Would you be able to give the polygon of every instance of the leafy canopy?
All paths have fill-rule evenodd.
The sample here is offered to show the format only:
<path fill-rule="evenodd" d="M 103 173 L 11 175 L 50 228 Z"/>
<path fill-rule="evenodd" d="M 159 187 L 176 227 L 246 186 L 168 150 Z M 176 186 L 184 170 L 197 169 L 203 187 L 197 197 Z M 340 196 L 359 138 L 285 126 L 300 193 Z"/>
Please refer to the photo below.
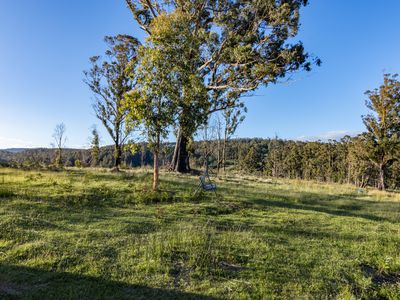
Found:
<path fill-rule="evenodd" d="M 105 36 L 105 41 L 108 47 L 104 58 L 97 56 L 90 57 L 91 65 L 90 70 L 84 71 L 85 79 L 84 81 L 93 92 L 95 99 L 93 107 L 97 117 L 104 125 L 114 142 L 120 146 L 124 144 L 133 128 L 124 126 L 126 117 L 128 111 L 123 108 L 123 101 L 125 94 L 134 88 L 136 83 L 130 75 L 130 73 L 136 63 L 137 57 L 137 50 L 140 44 L 136 38 L 126 35 L 118 35 L 114 37 Z"/>
<path fill-rule="evenodd" d="M 308 2 L 304 0 L 246 0 L 201 0 L 185 1 L 173 0 L 169 1 L 155 0 L 126 0 L 128 5 L 138 23 L 150 36 L 154 36 L 153 41 L 160 41 L 173 50 L 177 50 L 176 55 L 184 64 L 192 64 L 192 72 L 196 73 L 203 77 L 205 86 L 211 91 L 240 92 L 254 91 L 260 84 L 275 83 L 279 77 L 283 77 L 289 72 L 301 69 L 310 70 L 311 66 L 308 55 L 300 42 L 289 44 L 289 40 L 297 35 L 299 26 L 299 12 L 301 7 Z M 165 19 L 160 23 L 159 18 Z M 316 63 L 321 63 L 317 58 Z M 181 56 L 183 51 L 185 55 Z"/>
<path fill-rule="evenodd" d="M 377 89 L 365 92 L 368 97 L 366 104 L 371 113 L 363 117 L 363 121 L 368 131 L 364 136 L 366 148 L 366 156 L 376 165 L 385 165 L 392 162 L 396 159 L 400 145 L 400 83 L 397 79 L 397 75 L 384 74 L 384 83 Z"/>

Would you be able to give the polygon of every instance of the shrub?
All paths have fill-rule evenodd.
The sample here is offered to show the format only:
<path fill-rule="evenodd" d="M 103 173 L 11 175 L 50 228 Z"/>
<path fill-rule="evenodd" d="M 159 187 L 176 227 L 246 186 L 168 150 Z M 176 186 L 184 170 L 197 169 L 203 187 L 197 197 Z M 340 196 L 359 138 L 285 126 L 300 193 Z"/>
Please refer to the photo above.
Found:
<path fill-rule="evenodd" d="M 74 162 L 75 166 L 75 167 L 80 168 L 82 168 L 82 162 L 79 160 L 75 160 L 75 164 Z"/>

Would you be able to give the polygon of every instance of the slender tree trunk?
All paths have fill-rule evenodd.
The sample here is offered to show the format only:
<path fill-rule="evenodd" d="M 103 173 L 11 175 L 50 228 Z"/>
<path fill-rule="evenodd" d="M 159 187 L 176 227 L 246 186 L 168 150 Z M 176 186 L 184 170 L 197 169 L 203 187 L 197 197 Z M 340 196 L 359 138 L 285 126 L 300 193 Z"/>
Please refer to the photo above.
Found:
<path fill-rule="evenodd" d="M 159 157 L 158 150 L 157 150 L 153 152 L 154 158 L 154 162 L 153 179 L 153 191 L 158 191 L 159 181 Z"/>
<path fill-rule="evenodd" d="M 141 168 L 144 168 L 144 161 L 146 149 L 145 147 L 145 143 L 142 143 L 141 152 Z"/>
<path fill-rule="evenodd" d="M 384 167 L 382 163 L 380 166 L 379 164 L 379 178 L 378 189 L 381 190 L 385 190 L 386 186 L 385 188 L 385 182 Z"/>
<path fill-rule="evenodd" d="M 60 148 L 58 148 L 56 156 L 56 163 L 57 167 L 61 167 L 62 163 L 62 149 Z"/>
<path fill-rule="evenodd" d="M 351 178 L 351 169 L 350 164 L 348 164 L 347 171 L 347 184 L 350 184 Z"/>
<path fill-rule="evenodd" d="M 217 174 L 219 174 L 221 163 L 221 155 L 220 144 L 220 140 L 218 140 L 218 144 L 217 149 L 218 147 L 217 160 Z"/>
<path fill-rule="evenodd" d="M 228 138 L 228 122 L 226 118 L 225 122 L 224 135 L 223 139 L 222 154 L 222 163 L 224 174 L 226 170 L 226 150 Z"/>
<path fill-rule="evenodd" d="M 115 146 L 114 152 L 115 162 L 115 169 L 117 169 L 118 170 L 121 164 L 122 150 L 122 149 L 121 145 L 120 145 L 116 143 Z"/>
<path fill-rule="evenodd" d="M 218 139 L 217 144 L 217 173 L 218 175 L 221 167 L 222 161 L 222 155 L 221 150 L 222 152 L 221 145 L 221 123 L 219 117 L 217 120 L 217 135 Z"/>
<path fill-rule="evenodd" d="M 222 163 L 224 174 L 226 170 L 226 146 L 227 142 L 226 138 L 224 138 L 222 150 Z"/>
<path fill-rule="evenodd" d="M 176 141 L 172 158 L 170 166 L 170 170 L 175 170 L 176 163 L 179 149 L 180 138 L 181 138 L 180 128 L 179 127 L 176 137 Z"/>
<path fill-rule="evenodd" d="M 161 136 L 157 135 L 157 142 L 156 147 L 153 153 L 154 157 L 154 161 L 153 163 L 154 167 L 153 176 L 153 191 L 158 191 L 159 183 L 159 161 L 160 143 L 160 137 Z"/>

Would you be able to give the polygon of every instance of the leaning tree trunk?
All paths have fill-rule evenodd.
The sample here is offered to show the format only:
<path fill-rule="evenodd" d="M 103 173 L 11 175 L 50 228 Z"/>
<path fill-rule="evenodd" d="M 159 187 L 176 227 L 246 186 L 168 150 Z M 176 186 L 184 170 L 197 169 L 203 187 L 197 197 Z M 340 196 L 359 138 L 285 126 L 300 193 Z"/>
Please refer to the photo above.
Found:
<path fill-rule="evenodd" d="M 171 170 L 173 170 L 180 173 L 186 173 L 190 172 L 189 153 L 187 147 L 189 140 L 189 138 L 183 134 L 181 130 L 179 129 L 178 131 L 176 143 L 172 160 L 171 165 Z"/>

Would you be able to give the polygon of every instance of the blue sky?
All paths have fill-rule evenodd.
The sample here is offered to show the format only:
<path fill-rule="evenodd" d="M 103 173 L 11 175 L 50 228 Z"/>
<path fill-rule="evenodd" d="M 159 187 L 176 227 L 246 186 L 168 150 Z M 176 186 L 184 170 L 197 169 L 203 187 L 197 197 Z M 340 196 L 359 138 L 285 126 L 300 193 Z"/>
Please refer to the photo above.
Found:
<path fill-rule="evenodd" d="M 82 71 L 88 68 L 88 57 L 104 52 L 103 36 L 121 33 L 129 34 L 142 38 L 143 34 L 135 25 L 123 0 L 75 0 L 65 1 L 43 0 L 0 0 L 0 148 L 50 146 L 53 129 L 57 123 L 64 122 L 67 128 L 68 147 L 87 146 L 91 126 L 96 123 L 101 132 L 103 145 L 111 142 L 93 114 L 91 106 L 92 95 L 82 81 Z M 380 85 L 384 72 L 400 73 L 400 42 L 398 28 L 400 1 L 394 0 L 373 1 L 369 0 L 311 0 L 309 6 L 302 10 L 300 38 L 309 52 L 322 58 L 323 65 L 309 73 L 297 73 L 290 82 L 260 89 L 247 101 L 248 113 L 245 121 L 237 131 L 237 137 L 271 137 L 277 135 L 283 138 L 328 138 L 348 133 L 356 133 L 364 129 L 360 116 L 366 113 L 364 92 Z"/>

